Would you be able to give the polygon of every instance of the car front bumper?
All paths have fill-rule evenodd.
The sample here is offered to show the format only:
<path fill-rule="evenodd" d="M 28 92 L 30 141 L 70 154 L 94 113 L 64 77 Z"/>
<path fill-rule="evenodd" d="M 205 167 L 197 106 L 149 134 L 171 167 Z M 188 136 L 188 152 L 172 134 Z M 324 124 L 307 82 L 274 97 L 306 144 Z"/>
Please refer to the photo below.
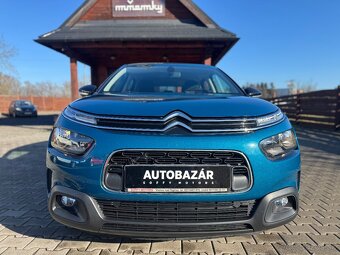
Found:
<path fill-rule="evenodd" d="M 110 220 L 105 216 L 96 199 L 84 193 L 60 186 L 55 186 L 51 191 L 49 198 L 49 210 L 53 218 L 57 221 L 65 225 L 75 228 L 91 232 L 133 237 L 144 239 L 157 239 L 210 238 L 238 234 L 251 233 L 261 231 L 287 223 L 295 218 L 298 212 L 298 192 L 296 188 L 290 187 L 269 194 L 257 201 L 253 212 L 250 218 L 245 220 L 232 220 L 217 222 L 195 222 L 194 216 L 192 222 L 182 223 L 156 222 L 132 221 L 124 221 Z M 288 197 L 293 198 L 294 203 L 292 204 L 293 208 L 289 213 L 284 212 L 279 215 L 273 214 L 271 209 L 275 200 L 282 197 Z M 67 196 L 76 200 L 76 202 L 71 210 L 60 205 L 58 197 Z M 273 215 L 280 220 L 272 221 Z"/>
<path fill-rule="evenodd" d="M 83 156 L 74 156 L 63 153 L 49 146 L 46 159 L 48 172 L 49 209 L 53 218 L 66 225 L 87 231 L 146 238 L 197 238 L 212 237 L 260 231 L 287 223 L 295 217 L 298 209 L 298 193 L 300 178 L 300 153 L 297 149 L 282 159 L 274 161 L 270 160 L 264 155 L 259 147 L 259 141 L 293 128 L 287 119 L 279 124 L 272 127 L 245 134 L 193 135 L 163 135 L 117 132 L 89 127 L 75 123 L 61 116 L 56 123 L 56 127 L 61 127 L 91 137 L 95 142 L 92 148 Z M 243 153 L 249 162 L 253 179 L 248 191 L 242 192 L 218 193 L 185 193 L 181 194 L 169 193 L 135 193 L 110 190 L 104 184 L 104 176 L 107 162 L 114 151 L 134 149 L 152 150 L 156 149 L 167 150 L 179 150 L 200 151 L 204 150 L 223 151 L 235 151 Z M 252 214 L 249 218 L 240 220 L 232 219 L 226 221 L 215 221 L 197 222 L 181 223 L 163 221 L 159 222 L 131 221 L 114 221 L 104 216 L 97 200 L 103 200 L 116 202 L 123 201 L 149 203 L 211 203 L 256 200 L 256 205 Z M 282 196 L 292 196 L 294 200 L 294 214 L 278 216 L 269 215 L 270 222 L 266 221 L 266 215 L 271 205 L 271 201 Z M 71 214 L 57 203 L 56 198 L 64 195 L 76 199 L 79 206 Z"/>

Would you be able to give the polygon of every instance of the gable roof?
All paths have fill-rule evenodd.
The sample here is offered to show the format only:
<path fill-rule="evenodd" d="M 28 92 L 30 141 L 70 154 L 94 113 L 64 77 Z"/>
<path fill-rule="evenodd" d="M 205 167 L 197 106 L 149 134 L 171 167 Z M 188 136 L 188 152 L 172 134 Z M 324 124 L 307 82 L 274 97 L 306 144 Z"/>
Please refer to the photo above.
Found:
<path fill-rule="evenodd" d="M 205 26 L 213 28 L 219 28 L 219 26 L 204 12 L 191 0 L 178 0 L 181 4 L 187 8 L 196 18 L 202 22 Z M 74 26 L 80 20 L 83 15 L 89 11 L 98 0 L 86 0 L 66 21 L 62 24 L 60 28 L 65 27 Z"/>

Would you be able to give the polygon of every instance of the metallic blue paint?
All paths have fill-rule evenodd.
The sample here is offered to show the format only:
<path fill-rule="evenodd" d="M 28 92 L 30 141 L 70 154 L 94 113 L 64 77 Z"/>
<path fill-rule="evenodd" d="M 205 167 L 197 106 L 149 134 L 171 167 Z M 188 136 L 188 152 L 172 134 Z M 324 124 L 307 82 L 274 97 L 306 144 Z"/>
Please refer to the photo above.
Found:
<path fill-rule="evenodd" d="M 274 161 L 267 159 L 259 147 L 259 142 L 264 139 L 293 128 L 287 118 L 278 125 L 246 134 L 193 135 L 163 135 L 116 132 L 108 130 L 102 130 L 75 123 L 60 115 L 56 125 L 90 137 L 95 140 L 95 145 L 86 155 L 81 157 L 68 156 L 49 146 L 47 154 L 47 167 L 53 171 L 54 175 L 53 185 L 62 185 L 85 193 L 95 198 L 115 200 L 160 201 L 228 201 L 255 199 L 262 198 L 268 193 L 288 187 L 298 187 L 297 173 L 300 169 L 300 154 L 298 149 L 281 160 Z M 110 154 L 115 151 L 122 149 L 170 149 L 193 150 L 233 150 L 245 153 L 252 167 L 254 184 L 248 192 L 236 194 L 137 194 L 109 191 L 102 186 L 102 177 L 104 165 Z M 102 164 L 91 165 L 91 159 L 102 160 Z"/>
<path fill-rule="evenodd" d="M 248 117 L 259 116 L 269 114 L 279 110 L 276 106 L 262 99 L 239 96 L 235 97 L 217 96 L 206 96 L 202 97 L 196 96 L 186 96 L 166 95 L 163 94 L 158 96 L 156 95 L 151 96 L 145 95 L 131 96 L 123 95 L 119 96 L 97 95 L 88 98 L 84 98 L 73 102 L 70 106 L 73 108 L 84 112 L 102 115 L 137 116 L 164 116 L 176 110 L 184 112 L 192 117 Z"/>

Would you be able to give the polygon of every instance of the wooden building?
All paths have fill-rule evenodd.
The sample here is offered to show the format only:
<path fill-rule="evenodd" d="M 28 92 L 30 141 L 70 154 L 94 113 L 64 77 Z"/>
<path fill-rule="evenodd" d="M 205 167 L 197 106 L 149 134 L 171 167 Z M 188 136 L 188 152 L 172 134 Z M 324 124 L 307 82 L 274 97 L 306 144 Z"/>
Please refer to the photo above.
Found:
<path fill-rule="evenodd" d="M 77 60 L 91 66 L 91 79 L 93 84 L 98 85 L 104 81 L 114 70 L 124 64 L 146 62 L 168 62 L 203 63 L 214 66 L 232 47 L 238 40 L 236 35 L 220 27 L 190 0 L 86 0 L 80 8 L 57 29 L 39 37 L 36 41 L 41 44 L 68 56 L 70 60 L 72 99 L 78 98 Z"/>

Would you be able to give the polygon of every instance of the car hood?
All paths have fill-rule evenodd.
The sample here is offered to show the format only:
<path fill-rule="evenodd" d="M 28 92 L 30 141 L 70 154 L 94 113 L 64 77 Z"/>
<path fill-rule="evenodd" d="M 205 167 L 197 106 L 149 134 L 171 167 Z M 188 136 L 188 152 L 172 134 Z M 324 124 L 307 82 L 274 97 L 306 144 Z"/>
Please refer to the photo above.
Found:
<path fill-rule="evenodd" d="M 97 95 L 77 100 L 69 105 L 73 108 L 88 113 L 102 115 L 125 116 L 132 116 L 161 117 L 175 111 L 181 111 L 193 117 L 252 117 L 264 115 L 275 112 L 279 109 L 274 105 L 266 101 L 261 99 L 242 96 L 234 97 L 220 97 L 216 96 L 192 97 L 176 96 L 178 97 L 168 96 L 164 97 L 132 96 Z"/>

